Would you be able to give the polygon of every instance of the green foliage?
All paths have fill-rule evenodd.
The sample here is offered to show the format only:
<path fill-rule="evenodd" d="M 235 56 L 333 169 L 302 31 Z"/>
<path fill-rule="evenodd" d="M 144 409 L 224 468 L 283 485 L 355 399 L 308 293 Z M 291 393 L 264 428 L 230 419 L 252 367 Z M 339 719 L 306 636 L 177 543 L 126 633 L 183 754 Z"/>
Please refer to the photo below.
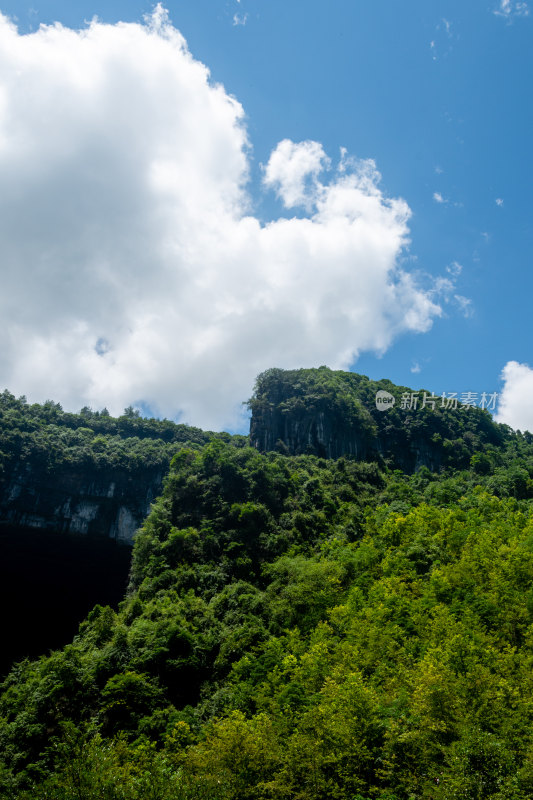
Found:
<path fill-rule="evenodd" d="M 166 442 L 176 447 L 162 492 L 135 541 L 129 591 L 118 611 L 96 605 L 71 645 L 38 661 L 17 663 L 3 683 L 0 701 L 0 796 L 13 800 L 145 800 L 414 800 L 526 800 L 533 795 L 533 454 L 531 438 L 498 428 L 499 442 L 482 443 L 492 432 L 490 419 L 485 430 L 457 427 L 456 435 L 466 437 L 458 468 L 407 473 L 376 463 L 273 452 L 263 454 L 228 437 Z M 30 433 L 37 448 L 39 425 L 25 432 L 24 425 L 41 414 L 48 424 L 91 443 L 93 453 L 108 453 L 110 436 L 99 424 L 115 426 L 120 422 L 84 409 L 76 426 L 63 425 L 65 413 L 51 403 L 26 416 L 24 402 L 3 397 L 21 435 Z M 317 370 L 311 402 L 319 406 L 331 388 L 332 372 Z M 258 379 L 257 400 L 285 380 L 286 373 L 272 371 Z M 362 408 L 343 399 L 341 379 L 335 400 L 359 420 Z M 123 423 L 147 430 L 148 422 L 130 413 Z M 303 380 L 299 397 L 305 398 L 310 385 Z M 444 444 L 455 439 L 433 430 Z M 43 453 L 53 440 L 43 438 Z"/>
<path fill-rule="evenodd" d="M 167 468 L 172 457 L 185 443 L 190 447 L 200 447 L 215 437 L 230 439 L 227 434 L 213 434 L 167 420 L 145 419 L 130 407 L 120 418 L 112 418 L 106 410 L 96 412 L 85 406 L 78 414 L 64 412 L 59 404 L 48 401 L 43 404 L 28 404 L 25 398 L 16 398 L 6 390 L 0 394 L 0 486 L 16 466 L 27 464 L 49 472 L 66 467 L 106 469 L 118 468 L 130 471 L 155 467 Z M 232 437 L 235 444 L 242 443 L 245 437 Z"/>

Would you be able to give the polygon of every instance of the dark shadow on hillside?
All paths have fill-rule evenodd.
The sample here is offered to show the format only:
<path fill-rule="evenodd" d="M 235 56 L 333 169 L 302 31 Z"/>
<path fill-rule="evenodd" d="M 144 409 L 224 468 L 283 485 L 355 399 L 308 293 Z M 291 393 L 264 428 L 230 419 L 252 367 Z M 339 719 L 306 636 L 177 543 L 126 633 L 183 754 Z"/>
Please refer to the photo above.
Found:
<path fill-rule="evenodd" d="M 68 644 L 77 632 L 79 624 L 96 604 L 118 606 L 127 586 L 132 547 L 103 537 L 78 536 L 33 529 L 19 528 L 0 524 L 0 629 L 2 633 L 2 646 L 0 650 L 0 676 L 5 675 L 13 663 L 27 656 L 33 658 Z"/>

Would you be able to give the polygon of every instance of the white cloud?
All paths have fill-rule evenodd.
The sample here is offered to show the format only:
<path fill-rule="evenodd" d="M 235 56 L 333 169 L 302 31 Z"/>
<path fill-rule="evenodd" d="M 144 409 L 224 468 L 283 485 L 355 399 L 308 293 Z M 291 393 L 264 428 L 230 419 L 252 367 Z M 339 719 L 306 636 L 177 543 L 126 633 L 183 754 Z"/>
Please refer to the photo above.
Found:
<path fill-rule="evenodd" d="M 512 2 L 512 0 L 500 0 L 499 6 L 495 9 L 493 13 L 510 21 L 515 17 L 522 17 L 529 16 L 529 8 L 527 2 Z"/>
<path fill-rule="evenodd" d="M 464 318 L 469 318 L 474 315 L 474 310 L 472 300 L 462 295 L 456 293 L 456 281 L 460 275 L 463 268 L 461 264 L 456 261 L 445 267 L 449 277 L 441 276 L 435 277 L 432 293 L 433 299 L 444 307 L 448 305 L 455 306 Z"/>
<path fill-rule="evenodd" d="M 421 371 L 421 367 L 419 363 L 415 361 L 411 367 L 410 369 L 411 373 L 416 374 L 420 373 Z"/>
<path fill-rule="evenodd" d="M 457 201 L 451 201 L 448 197 L 443 196 L 441 192 L 433 192 L 433 199 L 436 203 L 455 208 L 462 208 L 464 203 Z"/>
<path fill-rule="evenodd" d="M 461 264 L 454 260 L 451 264 L 446 267 L 446 272 L 447 272 L 454 277 L 458 277 L 461 273 L 463 268 Z"/>
<path fill-rule="evenodd" d="M 248 18 L 248 14 L 240 14 L 235 13 L 233 17 L 233 25 L 236 26 L 245 26 L 247 22 Z"/>
<path fill-rule="evenodd" d="M 494 10 L 494 15 L 503 15 L 508 16 L 511 12 L 511 0 L 500 0 L 500 4 L 498 8 Z"/>
<path fill-rule="evenodd" d="M 279 143 L 272 153 L 264 170 L 264 186 L 274 189 L 286 208 L 303 207 L 308 211 L 312 209 L 320 194 L 320 190 L 324 188 L 318 181 L 318 177 L 323 170 L 329 167 L 329 161 L 320 143 L 313 141 L 295 143 L 287 138 Z"/>
<path fill-rule="evenodd" d="M 474 311 L 472 303 L 472 300 L 464 296 L 458 294 L 454 294 L 454 299 L 460 311 L 465 318 L 470 318 L 474 315 Z"/>
<path fill-rule="evenodd" d="M 382 352 L 404 331 L 427 331 L 441 311 L 433 291 L 424 291 L 397 265 L 408 244 L 409 207 L 403 200 L 385 197 L 373 162 L 342 158 L 343 170 L 329 171 L 327 183 L 318 180 L 329 161 L 320 143 L 283 141 L 274 150 L 265 169 L 265 183 L 276 190 L 287 207 L 301 205 L 309 211 L 303 218 L 275 219 L 263 226 L 251 213 L 247 186 L 250 149 L 241 105 L 210 78 L 208 69 L 192 57 L 181 34 L 171 26 L 161 5 L 144 24 L 91 24 L 81 32 L 54 25 L 22 37 L 6 17 L 0 16 L 0 211 L 2 341 L 0 349 L 0 384 L 35 401 L 51 398 L 74 410 L 86 405 L 119 413 L 126 405 L 143 402 L 161 414 L 210 428 L 239 425 L 240 403 L 250 394 L 255 374 L 271 366 L 294 367 L 324 364 L 347 369 L 362 350 Z"/>
<path fill-rule="evenodd" d="M 497 198 L 496 197 L 495 202 L 498 207 L 503 207 L 504 203 L 504 200 L 501 198 Z"/>
<path fill-rule="evenodd" d="M 436 294 L 440 295 L 444 298 L 445 302 L 447 302 L 451 293 L 455 288 L 455 284 L 453 280 L 443 277 L 438 277 L 435 281 L 435 290 Z"/>
<path fill-rule="evenodd" d="M 515 361 L 509 361 L 505 366 L 501 374 L 504 384 L 498 403 L 498 412 L 495 418 L 498 422 L 505 423 L 516 429 L 533 431 L 533 370 L 526 364 L 522 364 Z"/>
<path fill-rule="evenodd" d="M 452 25 L 450 21 L 445 18 L 441 18 L 435 29 L 437 33 L 436 38 L 430 41 L 430 47 L 433 60 L 436 61 L 442 56 L 447 57 L 452 51 L 451 41 L 454 37 L 452 31 Z"/>

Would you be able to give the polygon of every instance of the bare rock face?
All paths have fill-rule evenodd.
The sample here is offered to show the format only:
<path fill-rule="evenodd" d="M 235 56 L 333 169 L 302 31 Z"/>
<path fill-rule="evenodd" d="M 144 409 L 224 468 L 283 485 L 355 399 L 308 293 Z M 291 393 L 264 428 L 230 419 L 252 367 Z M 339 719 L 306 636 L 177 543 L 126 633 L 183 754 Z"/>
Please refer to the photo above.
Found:
<path fill-rule="evenodd" d="M 0 520 L 15 526 L 83 535 L 106 537 L 132 544 L 135 532 L 147 515 L 151 503 L 160 493 L 163 477 L 160 469 L 145 469 L 133 473 L 120 470 L 70 469 L 63 467 L 49 473 L 30 463 L 20 463 L 15 468 L 3 488 L 0 498 Z"/>
<path fill-rule="evenodd" d="M 292 413 L 285 413 L 278 407 L 271 407 L 261 412 L 256 410 L 251 417 L 250 438 L 251 445 L 262 452 L 277 450 L 295 455 L 312 454 L 329 459 L 335 459 L 347 454 L 361 460 L 367 458 L 373 442 L 366 431 L 355 426 L 347 425 L 345 420 L 329 413 L 327 409 L 307 411 L 303 409 Z"/>

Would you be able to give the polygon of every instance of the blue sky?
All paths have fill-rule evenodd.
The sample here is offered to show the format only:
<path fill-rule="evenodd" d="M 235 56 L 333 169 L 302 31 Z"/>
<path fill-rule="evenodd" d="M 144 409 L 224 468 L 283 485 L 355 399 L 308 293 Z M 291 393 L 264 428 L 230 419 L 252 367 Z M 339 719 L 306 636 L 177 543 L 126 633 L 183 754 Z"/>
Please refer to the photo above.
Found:
<path fill-rule="evenodd" d="M 493 0 L 462 2 L 332 0 L 328 3 L 270 0 L 184 0 L 164 3 L 171 24 L 185 37 L 192 57 L 210 70 L 210 85 L 217 83 L 243 107 L 247 144 L 240 146 L 248 161 L 247 213 L 263 227 L 273 220 L 307 219 L 315 213 L 307 203 L 288 205 L 279 171 L 264 183 L 269 159 L 281 141 L 320 143 L 321 185 L 332 185 L 343 147 L 353 159 L 372 159 L 381 176 L 382 203 L 401 198 L 411 210 L 402 244 L 393 249 L 394 262 L 439 309 L 414 325 L 394 321 L 384 339 L 346 330 L 313 360 L 313 352 L 300 350 L 284 361 L 283 344 L 265 353 L 256 367 L 341 365 L 340 351 L 354 346 L 359 354 L 350 367 L 373 378 L 387 377 L 397 383 L 441 391 L 506 392 L 502 419 L 517 427 L 533 427 L 532 403 L 523 402 L 530 388 L 533 393 L 530 317 L 533 276 L 531 268 L 533 203 L 531 173 L 533 47 L 531 41 L 533 14 L 526 3 Z M 40 401 L 49 395 L 69 406 L 85 400 L 96 407 L 131 402 L 198 424 L 238 428 L 240 423 L 229 413 L 216 412 L 216 398 L 228 407 L 237 400 L 220 386 L 235 377 L 247 353 L 228 348 L 226 379 L 218 374 L 213 385 L 204 376 L 212 367 L 208 358 L 199 361 L 200 378 L 189 363 L 171 395 L 160 401 L 161 383 L 146 374 L 147 394 L 124 378 L 120 385 L 92 387 L 81 374 L 63 395 L 61 382 L 36 380 L 29 360 L 25 371 L 5 363 L 1 382 Z M 134 2 L 44 2 L 33 5 L 3 0 L 0 10 L 17 23 L 19 38 L 55 21 L 78 30 L 95 16 L 111 27 L 120 21 L 141 23 L 154 5 Z M 314 328 L 318 339 L 329 337 L 330 309 Z M 196 414 L 201 391 L 213 397 L 213 406 Z M 180 404 L 179 398 L 197 377 L 198 392 Z M 121 374 L 139 369 L 134 359 L 124 356 Z M 393 310 L 381 308 L 375 323 L 379 327 Z M 98 341 L 112 342 L 100 321 Z M 246 397 L 249 373 L 236 388 Z M 62 359 L 84 360 L 81 353 L 59 354 Z M 74 316 L 90 327 L 82 308 Z M 277 304 L 284 321 L 291 308 Z M 107 265 L 113 271 L 113 256 L 105 255 Z M 269 335 L 267 323 L 257 339 Z M 310 280 L 325 266 L 321 260 Z M 249 335 L 244 326 L 238 338 Z M 506 381 L 500 377 L 507 364 Z"/>

